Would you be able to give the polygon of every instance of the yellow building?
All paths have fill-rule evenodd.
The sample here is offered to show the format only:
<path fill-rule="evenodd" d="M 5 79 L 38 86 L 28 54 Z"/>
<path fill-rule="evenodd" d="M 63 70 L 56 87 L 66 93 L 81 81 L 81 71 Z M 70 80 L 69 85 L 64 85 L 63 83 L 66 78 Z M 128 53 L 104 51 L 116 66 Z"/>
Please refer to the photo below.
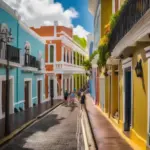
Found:
<path fill-rule="evenodd" d="M 149 149 L 150 143 L 150 91 L 150 35 L 150 31 L 149 27 L 150 23 L 150 2 L 143 0 L 134 0 L 126 3 L 118 18 L 118 22 L 115 26 L 111 35 L 109 46 L 109 50 L 111 53 L 111 57 L 107 61 L 106 67 L 101 69 L 101 73 L 99 77 L 99 103 L 102 110 L 107 114 L 111 121 L 127 136 L 129 140 L 133 141 L 140 149 L 144 150 Z M 118 13 L 118 9 L 120 9 L 122 4 L 124 4 L 124 0 L 102 0 L 100 4 L 101 9 L 100 20 L 100 37 L 104 36 L 104 27 L 108 23 L 112 13 Z"/>
<path fill-rule="evenodd" d="M 117 23 L 113 31 L 109 45 L 109 49 L 111 52 L 111 57 L 107 61 L 107 66 L 109 66 L 108 76 L 106 77 L 109 83 L 107 83 L 107 98 L 106 100 L 108 104 L 105 109 L 108 111 L 109 116 L 112 121 L 126 133 L 126 135 L 142 149 L 146 150 L 150 143 L 149 137 L 150 127 L 149 119 L 150 115 L 149 108 L 149 90 L 150 92 L 149 80 L 150 76 L 149 71 L 150 67 L 149 54 L 150 47 L 149 29 L 148 29 L 150 18 L 149 8 L 149 1 L 141 3 L 139 0 L 135 0 L 132 4 L 127 3 L 124 7 L 124 11 L 121 12 Z"/>

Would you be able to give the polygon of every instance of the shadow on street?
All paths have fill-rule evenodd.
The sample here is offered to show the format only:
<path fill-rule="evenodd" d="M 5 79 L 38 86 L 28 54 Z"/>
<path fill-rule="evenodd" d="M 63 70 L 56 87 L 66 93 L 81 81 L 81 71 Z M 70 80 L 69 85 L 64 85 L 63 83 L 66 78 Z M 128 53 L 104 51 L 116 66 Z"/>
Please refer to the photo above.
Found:
<path fill-rule="evenodd" d="M 8 143 L 8 147 L 7 145 L 4 145 L 2 148 L 2 150 L 32 150 L 34 149 L 26 148 L 23 146 L 26 144 L 28 137 L 34 136 L 34 133 L 35 135 L 38 131 L 39 133 L 41 132 L 45 132 L 51 128 L 52 127 L 57 125 L 61 123 L 61 121 L 65 119 L 66 118 L 62 117 L 58 119 L 57 118 L 58 115 L 56 114 L 49 114 L 38 122 L 37 122 L 24 131 L 14 139 Z"/>

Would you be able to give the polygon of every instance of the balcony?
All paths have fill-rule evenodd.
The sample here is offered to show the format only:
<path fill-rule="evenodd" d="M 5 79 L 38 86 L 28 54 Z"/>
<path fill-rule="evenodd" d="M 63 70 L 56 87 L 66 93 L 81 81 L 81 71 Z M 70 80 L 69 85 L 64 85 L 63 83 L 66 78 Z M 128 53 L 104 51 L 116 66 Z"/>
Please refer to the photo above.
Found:
<path fill-rule="evenodd" d="M 109 44 L 109 49 L 112 54 L 112 56 L 118 57 L 126 48 L 135 46 L 138 41 L 149 41 L 149 36 L 150 30 L 149 25 L 150 27 L 150 1 L 148 0 L 128 0 L 127 4 L 125 5 L 119 18 L 114 29 L 113 29 Z"/>
<path fill-rule="evenodd" d="M 7 48 L 9 52 L 9 56 L 8 57 L 10 66 L 13 67 L 20 67 L 21 66 L 20 63 L 20 49 L 17 48 L 13 46 L 9 45 L 7 45 Z M 0 52 L 0 64 L 6 65 L 7 63 L 7 52 L 5 48 L 1 47 Z"/>
<path fill-rule="evenodd" d="M 69 63 L 63 62 L 57 62 L 55 65 L 54 70 L 55 72 L 60 73 L 84 73 L 85 71 L 84 67 L 82 66 L 77 65 Z"/>
<path fill-rule="evenodd" d="M 33 72 L 38 71 L 38 67 L 36 57 L 33 56 L 29 54 L 24 54 L 26 55 L 22 56 L 22 66 L 23 66 L 22 70 L 26 72 Z"/>

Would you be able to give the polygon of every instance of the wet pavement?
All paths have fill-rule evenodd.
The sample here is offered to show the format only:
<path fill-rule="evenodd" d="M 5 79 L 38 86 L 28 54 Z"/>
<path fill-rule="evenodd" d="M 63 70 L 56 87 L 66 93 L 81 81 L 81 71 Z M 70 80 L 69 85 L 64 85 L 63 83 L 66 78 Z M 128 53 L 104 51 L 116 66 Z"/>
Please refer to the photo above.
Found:
<path fill-rule="evenodd" d="M 62 104 L 55 109 L 47 115 L 37 122 L 36 122 L 31 126 L 26 129 L 1 149 L 4 150 L 77 150 L 77 142 L 76 138 L 77 124 L 77 119 L 78 109 L 77 105 L 73 106 L 67 106 L 64 104 Z"/>
<path fill-rule="evenodd" d="M 10 125 L 9 123 L 10 132 L 13 132 L 14 130 L 19 128 L 24 124 L 30 121 L 35 118 L 42 113 L 47 110 L 51 108 L 52 107 L 50 101 L 46 101 L 48 102 L 41 103 L 40 105 L 33 106 L 33 107 L 21 112 L 15 113 L 11 115 L 10 116 Z M 4 137 L 5 121 L 4 119 L 0 119 L 0 139 Z M 61 100 L 54 100 L 54 106 L 63 101 Z"/>
<path fill-rule="evenodd" d="M 113 127 L 110 123 L 102 114 L 94 104 L 93 105 L 92 99 L 89 94 L 86 97 L 86 106 L 89 118 L 91 123 L 92 129 L 96 142 L 98 149 L 99 150 L 132 150 L 132 149 Z"/>

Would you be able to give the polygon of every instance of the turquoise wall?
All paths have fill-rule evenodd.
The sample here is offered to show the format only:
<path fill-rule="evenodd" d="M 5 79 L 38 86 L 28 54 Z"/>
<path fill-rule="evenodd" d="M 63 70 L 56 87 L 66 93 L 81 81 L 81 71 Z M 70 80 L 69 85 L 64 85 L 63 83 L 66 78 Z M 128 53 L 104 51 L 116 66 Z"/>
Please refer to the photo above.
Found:
<path fill-rule="evenodd" d="M 8 27 L 12 29 L 12 34 L 14 38 L 13 42 L 10 44 L 16 47 L 20 48 L 20 54 L 23 55 L 24 53 L 24 46 L 26 41 L 30 42 L 31 46 L 31 55 L 38 57 L 39 50 L 40 51 L 42 51 L 43 57 L 44 59 L 45 55 L 45 46 L 42 42 L 35 38 L 27 32 L 19 25 L 17 20 L 9 14 L 2 9 L 0 7 L 0 23 L 5 23 L 9 26 Z M 16 103 L 15 107 L 19 108 L 20 107 L 24 108 L 24 103 L 16 104 L 20 101 L 24 100 L 24 79 L 27 78 L 31 78 L 32 80 L 32 101 L 33 103 L 37 103 L 37 78 L 39 78 L 43 80 L 43 89 L 44 89 L 45 85 L 44 80 L 44 75 L 37 75 L 32 72 L 30 73 L 26 73 L 22 71 L 22 68 L 12 68 L 14 69 L 10 69 L 10 76 L 13 76 L 14 78 L 14 99 L 14 103 Z M 5 75 L 5 68 L 0 68 L 0 76 Z M 44 94 L 44 90 L 43 90 L 43 94 Z M 44 99 L 44 96 L 43 97 Z"/>

